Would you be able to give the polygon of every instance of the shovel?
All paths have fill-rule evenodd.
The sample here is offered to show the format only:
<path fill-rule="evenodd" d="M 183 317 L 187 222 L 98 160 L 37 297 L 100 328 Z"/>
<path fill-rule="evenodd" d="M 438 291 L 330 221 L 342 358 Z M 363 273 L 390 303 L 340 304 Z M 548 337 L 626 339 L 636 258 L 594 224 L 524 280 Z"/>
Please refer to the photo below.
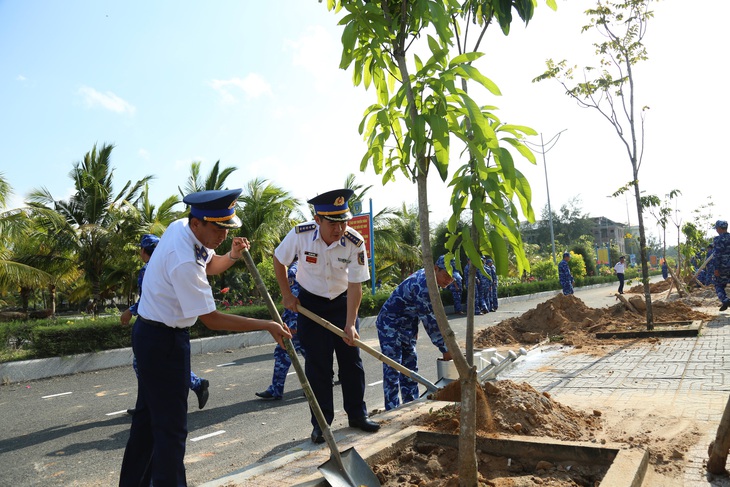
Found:
<path fill-rule="evenodd" d="M 356 338 L 353 343 L 359 348 L 363 350 L 385 364 L 397 370 L 401 373 L 425 386 L 429 392 L 435 392 L 439 390 L 437 386 L 420 375 L 381 353 Z M 330 331 L 343 338 L 347 337 L 343 330 L 337 327 L 328 321 L 298 304 L 298 312 L 304 315 Z"/>
<path fill-rule="evenodd" d="M 331 452 L 330 459 L 318 468 L 328 483 L 333 487 L 381 487 L 380 482 L 369 466 L 354 448 L 350 448 L 340 453 L 328 424 L 318 403 L 292 344 L 290 339 L 284 338 L 283 342 L 299 379 L 306 397 Z M 273 319 L 283 325 L 283 322 L 275 305 L 248 251 L 244 249 L 242 253 L 247 267 L 254 279 L 256 287 L 264 300 Z"/>

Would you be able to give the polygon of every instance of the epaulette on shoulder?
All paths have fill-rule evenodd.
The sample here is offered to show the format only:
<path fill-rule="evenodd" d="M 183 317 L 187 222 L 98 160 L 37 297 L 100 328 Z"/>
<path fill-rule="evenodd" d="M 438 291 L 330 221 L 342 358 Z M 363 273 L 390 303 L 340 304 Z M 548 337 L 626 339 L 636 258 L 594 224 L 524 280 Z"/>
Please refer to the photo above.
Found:
<path fill-rule="evenodd" d="M 344 236 L 353 243 L 357 247 L 361 246 L 363 244 L 363 240 L 359 238 L 353 234 L 348 231 L 345 231 Z"/>
<path fill-rule="evenodd" d="M 295 233 L 298 233 L 296 234 L 307 232 L 316 229 L 316 224 L 312 223 L 308 223 L 310 224 L 301 224 L 296 226 L 295 229 Z"/>

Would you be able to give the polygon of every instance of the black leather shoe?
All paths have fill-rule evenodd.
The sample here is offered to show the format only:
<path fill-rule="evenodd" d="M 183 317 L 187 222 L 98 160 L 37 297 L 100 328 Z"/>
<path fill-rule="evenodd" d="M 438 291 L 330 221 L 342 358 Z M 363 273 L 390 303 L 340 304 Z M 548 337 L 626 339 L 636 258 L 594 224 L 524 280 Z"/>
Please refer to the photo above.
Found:
<path fill-rule="evenodd" d="M 263 392 L 256 392 L 255 395 L 260 398 L 266 400 L 281 400 L 283 396 L 276 396 L 272 394 L 269 390 L 267 390 Z"/>
<path fill-rule="evenodd" d="M 727 302 L 723 302 L 722 306 L 719 309 L 719 311 L 725 311 L 730 305 L 730 301 L 725 301 Z"/>
<path fill-rule="evenodd" d="M 136 411 L 135 408 L 130 408 L 132 409 L 127 409 L 126 411 L 128 415 L 134 415 L 135 411 Z"/>
<path fill-rule="evenodd" d="M 316 444 L 320 444 L 325 442 L 325 440 L 322 432 L 318 426 L 315 426 L 311 434 L 311 441 Z"/>
<path fill-rule="evenodd" d="M 199 409 L 202 409 L 206 404 L 208 400 L 209 396 L 209 381 L 206 379 L 201 379 L 201 384 L 199 388 L 194 391 L 198 399 Z"/>
<path fill-rule="evenodd" d="M 380 424 L 377 423 L 370 420 L 366 417 L 360 417 L 362 418 L 351 419 L 347 420 L 350 427 L 358 428 L 366 432 L 377 432 L 380 428 Z"/>

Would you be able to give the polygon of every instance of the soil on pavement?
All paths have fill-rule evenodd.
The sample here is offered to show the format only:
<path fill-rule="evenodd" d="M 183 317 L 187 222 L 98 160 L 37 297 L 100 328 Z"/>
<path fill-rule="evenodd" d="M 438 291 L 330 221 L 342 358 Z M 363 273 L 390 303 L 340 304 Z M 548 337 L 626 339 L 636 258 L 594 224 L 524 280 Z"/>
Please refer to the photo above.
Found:
<path fill-rule="evenodd" d="M 546 437 L 562 440 L 591 442 L 596 444 L 621 443 L 623 448 L 641 448 L 649 451 L 651 468 L 647 475 L 652 485 L 679 486 L 686 453 L 700 439 L 701 431 L 691 420 L 676 417 L 658 399 L 655 404 L 644 404 L 639 408 L 607 406 L 601 409 L 581 410 L 555 401 L 548 392 L 541 393 L 528 384 L 504 380 L 486 382 L 481 388 L 480 410 L 476 435 L 487 437 L 523 436 Z M 603 309 L 588 308 L 578 297 L 559 294 L 519 317 L 509 319 L 479 332 L 475 340 L 475 348 L 527 346 L 547 340 L 561 343 L 577 353 L 607 354 L 625 341 L 595 339 L 596 332 L 646 329 L 645 315 L 630 310 L 621 302 Z M 597 466 L 585 465 L 555 465 L 540 458 L 508 459 L 477 452 L 480 465 L 479 486 L 507 487 L 537 485 L 555 487 L 559 486 L 598 485 L 606 470 Z M 458 486 L 458 453 L 450 449 L 434 445 L 404 449 L 394 460 L 373 466 L 383 486 Z M 651 286 L 655 324 L 708 320 L 713 317 L 693 307 L 714 307 L 717 299 L 710 288 L 697 289 L 683 297 L 670 293 L 668 281 Z M 414 423 L 425 429 L 459 435 L 460 407 L 460 384 L 456 380 L 440 391 L 435 399 L 455 402 L 416 419 Z M 643 312 L 643 286 L 638 286 L 627 291 L 629 302 Z"/>

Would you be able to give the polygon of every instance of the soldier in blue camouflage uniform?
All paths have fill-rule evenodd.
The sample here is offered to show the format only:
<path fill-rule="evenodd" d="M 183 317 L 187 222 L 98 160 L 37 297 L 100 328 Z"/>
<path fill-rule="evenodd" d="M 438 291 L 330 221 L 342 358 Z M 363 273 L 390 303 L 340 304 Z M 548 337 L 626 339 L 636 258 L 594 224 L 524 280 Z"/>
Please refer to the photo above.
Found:
<path fill-rule="evenodd" d="M 485 263 L 485 269 L 491 279 L 491 283 L 489 299 L 487 301 L 490 312 L 495 312 L 498 308 L 498 278 L 497 274 L 496 267 L 491 257 L 487 256 Z"/>
<path fill-rule="evenodd" d="M 714 238 L 713 245 L 714 276 L 713 281 L 717 295 L 721 302 L 720 311 L 725 311 L 730 305 L 730 299 L 727 295 L 725 289 L 726 285 L 730 282 L 730 235 L 727 231 L 728 227 L 728 222 L 723 220 L 718 220 L 715 225 L 718 236 Z"/>
<path fill-rule="evenodd" d="M 451 259 L 452 272 L 452 276 L 454 280 L 447 288 L 451 291 L 453 299 L 454 305 L 454 312 L 461 315 L 465 314 L 463 310 L 461 301 L 462 297 L 462 284 L 463 279 L 460 273 L 456 267 L 455 259 Z"/>
<path fill-rule="evenodd" d="M 382 353 L 392 359 L 413 371 L 418 371 L 416 347 L 419 321 L 423 322 L 424 327 L 432 342 L 443 354 L 443 360 L 451 360 L 435 318 L 429 296 L 424 269 L 420 269 L 411 275 L 398 285 L 381 309 L 376 320 L 376 325 Z M 386 411 L 400 406 L 399 392 L 404 404 L 417 398 L 419 394 L 418 385 L 415 381 L 384 364 L 383 369 L 383 386 Z M 440 256 L 435 265 L 436 279 L 439 287 L 445 288 L 454 280 L 445 268 L 444 257 Z"/>
<path fill-rule="evenodd" d="M 274 351 L 274 357 L 275 361 L 271 385 L 264 392 L 256 392 L 255 395 L 260 398 L 266 400 L 282 400 L 286 377 L 291 365 L 291 359 L 288 354 L 286 349 L 277 344 Z M 298 313 L 285 309 L 282 315 L 282 319 L 289 328 L 292 335 L 291 343 L 296 352 L 304 356 L 304 351 L 300 344 L 297 332 L 297 321 Z M 298 261 L 296 258 L 290 265 L 287 270 L 288 282 L 293 295 L 296 297 L 299 295 L 299 285 L 296 279 Z"/>
<path fill-rule="evenodd" d="M 562 291 L 564 295 L 570 295 L 574 294 L 574 287 L 573 289 L 574 279 L 570 271 L 569 265 L 568 263 L 571 257 L 570 252 L 564 252 L 563 256 L 563 260 L 558 264 L 559 278 L 560 283 L 562 287 Z"/>

